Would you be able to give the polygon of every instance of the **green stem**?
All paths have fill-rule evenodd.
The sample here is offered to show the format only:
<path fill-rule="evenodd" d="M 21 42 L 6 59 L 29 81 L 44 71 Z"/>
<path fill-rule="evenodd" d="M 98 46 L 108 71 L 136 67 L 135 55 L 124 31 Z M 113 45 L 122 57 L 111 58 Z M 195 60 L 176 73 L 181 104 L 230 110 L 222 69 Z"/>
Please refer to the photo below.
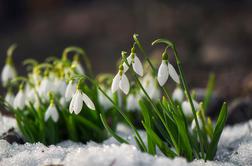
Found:
<path fill-rule="evenodd" d="M 137 83 L 144 93 L 148 100 L 151 104 L 155 111 L 155 112 L 158 116 L 164 125 L 171 138 L 174 145 L 177 153 L 179 154 L 179 149 L 177 144 L 174 138 L 167 125 L 165 121 L 160 113 L 158 109 L 151 99 L 147 92 L 145 90 L 138 78 L 129 64 L 127 60 L 128 59 L 123 59 L 125 63 L 126 63 L 134 77 Z"/>
<path fill-rule="evenodd" d="M 133 37 L 134 40 L 137 45 L 144 56 L 145 60 L 147 61 L 151 68 L 154 75 L 158 74 L 157 73 L 157 72 L 154 66 L 151 62 L 147 55 L 147 54 L 142 45 L 138 39 L 137 36 L 138 38 L 138 34 L 134 34 Z M 168 100 L 172 106 L 174 110 L 175 109 L 174 105 L 175 106 L 173 101 L 166 89 L 162 86 L 161 87 L 165 94 L 168 99 Z M 167 46 L 166 50 L 168 48 Z"/>
<path fill-rule="evenodd" d="M 176 61 L 179 71 L 180 75 L 180 79 L 184 88 L 186 92 L 186 95 L 188 99 L 191 106 L 192 111 L 195 119 L 197 129 L 200 140 L 200 144 L 201 150 L 202 155 L 204 155 L 203 141 L 202 138 L 201 131 L 199 125 L 198 119 L 196 114 L 196 110 L 194 106 L 192 98 L 190 94 L 188 86 L 185 79 L 184 73 L 182 69 L 181 62 L 178 56 L 178 55 L 175 45 L 172 46 L 172 50 L 173 50 Z"/>

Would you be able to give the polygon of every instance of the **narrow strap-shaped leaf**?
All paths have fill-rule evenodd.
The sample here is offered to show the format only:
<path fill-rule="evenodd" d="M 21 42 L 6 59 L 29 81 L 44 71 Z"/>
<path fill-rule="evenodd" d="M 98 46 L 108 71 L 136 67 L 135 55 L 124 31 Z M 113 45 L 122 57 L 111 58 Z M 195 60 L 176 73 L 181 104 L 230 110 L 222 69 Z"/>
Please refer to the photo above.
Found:
<path fill-rule="evenodd" d="M 145 124 L 150 128 L 152 128 L 153 125 L 151 124 L 151 120 L 149 112 L 147 106 L 146 108 L 146 104 L 143 102 L 145 101 L 139 100 L 139 104 L 142 111 L 142 112 L 144 119 Z M 148 150 L 148 152 L 151 154 L 156 154 L 155 144 L 152 140 L 151 136 L 147 133 Z"/>
<path fill-rule="evenodd" d="M 182 143 L 183 146 L 179 148 L 184 149 L 184 150 L 186 154 L 187 158 L 189 161 L 193 159 L 192 153 L 192 149 L 189 135 L 188 134 L 186 126 L 184 119 L 180 113 L 181 112 L 174 112 L 174 118 L 177 124 L 178 129 L 179 133 L 179 138 L 181 139 Z M 178 108 L 179 110 L 179 107 Z"/>
<path fill-rule="evenodd" d="M 150 135 L 151 135 L 151 137 L 155 143 L 156 143 L 159 148 L 167 157 L 174 158 L 176 155 L 177 154 L 170 149 L 169 148 L 159 137 L 152 129 L 147 127 L 145 123 L 144 125 L 144 122 L 142 122 L 144 127 L 145 128 L 147 133 Z"/>
<path fill-rule="evenodd" d="M 102 129 L 99 128 L 96 124 L 82 116 L 74 116 L 74 119 L 78 122 L 82 123 L 82 124 L 86 126 L 84 127 L 87 127 L 95 131 L 95 132 L 102 133 L 103 132 Z"/>
<path fill-rule="evenodd" d="M 100 117 L 103 124 L 106 129 L 118 142 L 123 143 L 129 144 L 129 142 L 125 140 L 125 139 L 118 135 L 111 129 L 107 123 L 105 118 L 104 118 L 102 114 L 100 114 Z"/>
<path fill-rule="evenodd" d="M 224 127 L 227 119 L 227 104 L 224 102 L 222 106 L 221 111 L 217 120 L 215 130 L 214 128 L 213 138 L 208 149 L 206 157 L 206 160 L 212 160 L 214 157 L 216 153 L 219 140 Z"/>
<path fill-rule="evenodd" d="M 207 110 L 208 106 L 212 96 L 213 91 L 215 84 L 215 76 L 212 72 L 209 77 L 207 86 L 206 93 L 204 98 L 203 103 L 204 110 Z"/>

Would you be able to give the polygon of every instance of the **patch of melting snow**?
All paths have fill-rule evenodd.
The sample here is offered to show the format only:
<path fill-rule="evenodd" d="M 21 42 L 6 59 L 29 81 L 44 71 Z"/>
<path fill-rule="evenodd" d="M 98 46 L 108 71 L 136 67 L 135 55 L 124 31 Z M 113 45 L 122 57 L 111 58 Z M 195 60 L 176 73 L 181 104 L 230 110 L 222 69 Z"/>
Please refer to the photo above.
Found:
<path fill-rule="evenodd" d="M 90 166 L 96 166 L 100 165 L 111 166 L 109 165 L 118 166 L 141 166 L 139 165 L 154 166 L 170 165 L 179 166 L 185 165 L 192 166 L 199 166 L 203 165 L 210 166 L 233 166 L 237 165 L 246 166 L 252 165 L 252 135 L 249 131 L 248 123 L 238 124 L 232 127 L 226 127 L 223 132 L 219 145 L 219 147 L 215 161 L 204 162 L 203 160 L 196 160 L 189 163 L 183 158 L 178 157 L 174 159 L 170 159 L 160 155 L 156 156 L 152 156 L 146 153 L 142 153 L 136 148 L 134 140 L 129 136 L 130 130 L 121 125 L 118 126 L 118 133 L 128 139 L 133 145 L 120 144 L 113 138 L 106 139 L 102 145 L 91 141 L 86 144 L 79 143 L 75 143 L 71 141 L 65 141 L 56 145 L 52 145 L 48 147 L 40 143 L 33 144 L 27 143 L 23 145 L 14 144 L 10 144 L 4 140 L 0 140 L 0 166 L 10 166 L 14 165 L 23 166 L 52 165 L 62 165 L 77 166 L 81 165 Z M 0 129 L 0 134 L 6 131 L 11 127 L 15 126 L 12 120 L 3 121 L 4 117 L 0 120 L 0 124 L 3 124 L 3 128 Z M 140 135 L 145 136 L 145 133 L 140 131 Z M 252 121 L 249 122 L 252 126 Z"/>

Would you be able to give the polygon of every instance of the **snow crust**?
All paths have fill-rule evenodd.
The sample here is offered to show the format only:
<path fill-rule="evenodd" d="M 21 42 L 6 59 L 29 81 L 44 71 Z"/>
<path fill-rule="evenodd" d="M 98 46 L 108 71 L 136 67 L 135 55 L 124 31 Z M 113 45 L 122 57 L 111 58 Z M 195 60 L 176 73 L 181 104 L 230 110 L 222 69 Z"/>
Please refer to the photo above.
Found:
<path fill-rule="evenodd" d="M 53 165 L 80 166 L 80 165 L 91 166 L 143 166 L 160 166 L 167 165 L 180 166 L 184 165 L 193 166 L 234 166 L 238 165 L 243 166 L 247 166 L 252 165 L 252 135 L 249 129 L 249 123 L 252 127 L 252 121 L 245 123 L 236 125 L 232 127 L 229 126 L 225 128 L 221 137 L 217 154 L 215 161 L 204 162 L 203 160 L 195 160 L 189 163 L 183 158 L 170 159 L 163 156 L 162 155 L 152 156 L 146 153 L 142 153 L 137 149 L 133 140 L 130 136 L 130 130 L 126 127 L 120 124 L 117 129 L 119 134 L 128 139 L 132 145 L 120 144 L 113 138 L 106 139 L 102 145 L 91 141 L 86 144 L 71 142 L 73 141 L 65 141 L 56 145 L 52 145 L 48 147 L 40 143 L 33 144 L 27 143 L 23 145 L 14 144 L 10 144 L 4 140 L 0 140 L 0 166 L 30 166 Z M 2 117 L 0 121 L 0 134 L 6 131 L 11 127 L 15 127 L 15 120 L 10 118 Z M 141 136 L 145 136 L 145 132 L 140 132 Z"/>

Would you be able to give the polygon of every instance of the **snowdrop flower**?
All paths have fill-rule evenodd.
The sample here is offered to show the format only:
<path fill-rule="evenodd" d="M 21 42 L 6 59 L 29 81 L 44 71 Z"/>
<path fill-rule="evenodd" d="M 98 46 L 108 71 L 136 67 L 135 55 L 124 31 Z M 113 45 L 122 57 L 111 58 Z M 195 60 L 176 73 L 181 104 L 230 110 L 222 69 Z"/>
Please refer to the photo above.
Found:
<path fill-rule="evenodd" d="M 6 63 L 2 71 L 1 76 L 2 83 L 5 87 L 9 81 L 16 77 L 16 71 L 13 65 L 13 63 L 12 56 L 10 55 L 8 55 L 6 61 Z"/>
<path fill-rule="evenodd" d="M 20 88 L 20 89 L 15 98 L 13 102 L 13 107 L 16 109 L 23 109 L 25 106 L 25 93 L 23 89 L 24 88 Z"/>
<path fill-rule="evenodd" d="M 77 89 L 70 103 L 69 109 L 70 113 L 74 113 L 73 112 L 76 114 L 79 114 L 82 109 L 83 105 L 83 100 L 84 102 L 87 106 L 89 109 L 94 110 L 95 110 L 95 108 L 94 104 L 88 96 L 80 90 L 78 89 Z"/>
<path fill-rule="evenodd" d="M 193 114 L 190 103 L 188 102 L 190 101 L 184 101 L 182 104 L 182 109 L 185 115 L 185 116 L 190 117 L 194 116 L 193 115 Z M 199 103 L 194 100 L 193 99 L 193 104 L 196 111 L 198 111 L 200 107 L 199 104 Z"/>
<path fill-rule="evenodd" d="M 120 89 L 127 95 L 129 91 L 130 87 L 128 78 L 126 76 L 123 71 L 124 71 L 124 69 L 123 65 L 120 65 L 119 70 L 119 71 L 114 78 L 112 82 L 111 90 L 112 92 L 113 93 Z"/>
<path fill-rule="evenodd" d="M 72 80 L 68 83 L 65 93 L 65 97 L 66 101 L 70 101 L 71 100 L 73 96 L 76 91 L 76 85 Z"/>
<path fill-rule="evenodd" d="M 127 98 L 127 107 L 126 105 L 127 110 L 133 111 L 138 110 L 140 110 L 140 107 L 138 103 L 139 99 L 139 96 L 133 94 L 129 94 L 129 96 Z"/>
<path fill-rule="evenodd" d="M 173 92 L 172 97 L 173 100 L 181 103 L 183 101 L 184 95 L 183 90 L 181 88 L 177 87 Z"/>
<path fill-rule="evenodd" d="M 53 91 L 55 87 L 54 86 L 53 82 L 47 77 L 47 76 L 43 78 L 39 87 L 38 91 L 39 95 L 43 97 L 47 100 L 48 100 L 48 93 L 49 91 Z"/>
<path fill-rule="evenodd" d="M 45 121 L 49 121 L 47 120 L 51 117 L 54 122 L 56 123 L 57 122 L 59 118 L 59 114 L 56 107 L 55 106 L 54 102 L 51 102 L 49 106 L 46 111 L 44 119 Z"/>
<path fill-rule="evenodd" d="M 31 103 L 35 102 L 36 98 L 36 96 L 35 89 L 31 89 L 30 91 L 26 91 L 26 104 L 29 104 L 31 101 Z"/>
<path fill-rule="evenodd" d="M 15 97 L 12 92 L 8 91 L 5 97 L 5 101 L 10 105 L 13 105 Z"/>
<path fill-rule="evenodd" d="M 65 81 L 66 80 L 60 79 L 55 79 L 54 84 L 56 94 L 57 93 L 61 95 L 62 96 L 66 95 L 65 94 L 65 90 L 66 92 L 67 85 Z"/>
<path fill-rule="evenodd" d="M 158 100 L 161 96 L 161 92 L 159 88 L 157 86 L 156 81 L 151 74 L 148 74 L 144 76 L 141 82 L 142 82 L 142 84 L 145 90 L 149 96 L 152 100 Z M 141 90 L 142 94 L 143 96 L 144 94 Z"/>
<path fill-rule="evenodd" d="M 131 50 L 131 54 L 127 57 L 127 61 L 130 66 L 132 64 L 133 69 L 135 72 L 136 73 L 140 76 L 142 77 L 143 75 L 143 66 L 140 60 L 137 56 L 135 52 L 135 48 L 134 46 Z M 129 67 L 126 63 L 126 62 L 123 63 L 124 71 L 125 73 L 129 68 Z M 121 53 L 125 55 L 126 53 L 127 52 L 123 52 Z"/>
<path fill-rule="evenodd" d="M 62 97 L 61 96 L 60 101 L 61 106 L 66 106 L 67 102 L 65 98 L 66 97 Z"/>
<path fill-rule="evenodd" d="M 113 108 L 113 105 L 109 99 L 100 91 L 98 91 L 98 100 L 101 105 L 104 109 L 105 110 L 107 110 L 111 108 L 112 106 Z M 108 90 L 107 89 L 106 93 L 111 99 L 113 96 L 112 92 Z"/>
<path fill-rule="evenodd" d="M 75 69 L 77 73 L 84 75 L 85 73 L 85 72 L 79 61 L 79 57 L 80 56 L 76 55 L 74 57 L 73 63 L 72 61 L 72 65 Z"/>
<path fill-rule="evenodd" d="M 168 57 L 166 52 L 164 52 L 162 56 L 162 62 L 158 70 L 158 74 L 157 78 L 160 85 L 161 86 L 163 86 L 166 82 L 168 80 L 169 74 L 173 80 L 178 84 L 180 83 L 179 77 L 175 69 L 168 61 Z"/>

